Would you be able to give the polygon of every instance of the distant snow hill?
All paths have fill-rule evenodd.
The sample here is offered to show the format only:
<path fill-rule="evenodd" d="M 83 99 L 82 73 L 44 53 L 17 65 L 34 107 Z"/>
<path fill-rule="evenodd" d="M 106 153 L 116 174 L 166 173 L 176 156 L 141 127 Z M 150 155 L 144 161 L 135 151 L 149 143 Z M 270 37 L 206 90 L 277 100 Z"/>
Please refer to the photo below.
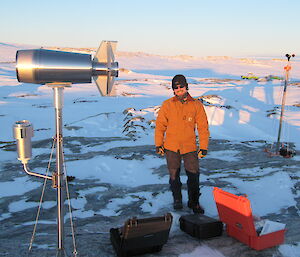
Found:
<path fill-rule="evenodd" d="M 66 47 L 46 46 L 32 45 L 22 44 L 8 43 L 0 42 L 0 62 L 15 62 L 15 57 L 17 50 L 28 49 L 36 49 L 40 48 L 52 50 L 63 51 L 74 52 L 91 54 L 95 54 L 97 47 L 93 48 L 87 48 L 89 47 L 83 48 Z M 159 55 L 150 54 L 142 52 L 122 52 L 118 51 L 116 55 L 116 56 L 121 57 L 141 57 L 147 57 L 154 56 L 159 57 Z M 190 56 L 185 56 L 181 55 L 183 56 L 178 56 L 170 57 L 168 58 L 181 59 L 194 59 L 194 57 Z"/>
<path fill-rule="evenodd" d="M 20 49 L 30 49 L 37 48 L 36 46 L 30 45 L 20 44 L 8 43 L 0 42 L 0 63 L 3 62 L 15 62 L 16 51 Z"/>
<path fill-rule="evenodd" d="M 177 73 L 183 73 L 189 77 L 202 77 L 240 79 L 242 75 L 248 74 L 250 72 L 259 77 L 265 77 L 271 74 L 273 75 L 282 77 L 284 72 L 283 68 L 286 64 L 286 59 L 283 54 L 281 58 L 264 57 L 242 58 L 223 56 L 217 56 L 195 57 L 187 55 L 166 56 L 146 53 L 138 51 L 134 52 L 117 51 L 116 55 L 116 59 L 119 63 L 119 67 L 126 70 L 155 75 L 170 76 Z M 34 49 L 41 48 L 62 51 L 66 51 L 84 53 L 94 55 L 98 47 L 92 48 L 81 48 L 31 45 L 0 42 L 0 63 L 15 62 L 16 51 L 20 49 Z M 293 59 L 293 68 L 291 74 L 292 78 L 300 79 L 300 65 L 299 56 Z"/>

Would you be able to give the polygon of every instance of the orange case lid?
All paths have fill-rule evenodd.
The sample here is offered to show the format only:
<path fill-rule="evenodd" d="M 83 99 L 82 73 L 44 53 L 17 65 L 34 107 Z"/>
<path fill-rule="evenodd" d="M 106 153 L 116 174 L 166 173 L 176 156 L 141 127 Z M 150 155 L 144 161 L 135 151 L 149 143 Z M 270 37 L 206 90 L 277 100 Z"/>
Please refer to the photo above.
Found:
<path fill-rule="evenodd" d="M 247 234 L 251 236 L 257 236 L 254 224 L 253 219 L 250 201 L 246 197 L 242 196 L 238 196 L 228 192 L 224 191 L 220 188 L 214 187 L 213 193 L 214 197 L 217 207 L 220 219 L 220 220 L 228 225 L 233 226 L 239 229 Z"/>

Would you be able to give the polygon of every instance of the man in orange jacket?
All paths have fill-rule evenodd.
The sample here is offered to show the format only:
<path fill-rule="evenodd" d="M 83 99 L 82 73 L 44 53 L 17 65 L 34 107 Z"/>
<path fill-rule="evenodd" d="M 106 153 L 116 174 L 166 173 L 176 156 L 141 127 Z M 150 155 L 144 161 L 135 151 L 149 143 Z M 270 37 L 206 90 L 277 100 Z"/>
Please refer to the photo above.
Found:
<path fill-rule="evenodd" d="M 209 134 L 207 117 L 202 103 L 198 100 L 192 98 L 188 92 L 188 84 L 184 75 L 176 75 L 172 80 L 172 88 L 175 96 L 163 102 L 158 114 L 155 131 L 155 137 L 156 153 L 162 155 L 166 154 L 167 165 L 170 177 L 169 180 L 170 186 L 173 196 L 174 202 L 173 206 L 175 210 L 183 208 L 182 201 L 180 174 L 181 161 L 183 158 L 185 170 L 187 175 L 188 201 L 188 207 L 192 209 L 194 213 L 204 213 L 204 209 L 200 206 L 199 201 L 200 192 L 199 187 L 199 162 L 198 158 L 204 157 L 207 153 L 209 138 Z M 197 147 L 195 129 L 197 128 L 199 140 L 199 148 Z"/>

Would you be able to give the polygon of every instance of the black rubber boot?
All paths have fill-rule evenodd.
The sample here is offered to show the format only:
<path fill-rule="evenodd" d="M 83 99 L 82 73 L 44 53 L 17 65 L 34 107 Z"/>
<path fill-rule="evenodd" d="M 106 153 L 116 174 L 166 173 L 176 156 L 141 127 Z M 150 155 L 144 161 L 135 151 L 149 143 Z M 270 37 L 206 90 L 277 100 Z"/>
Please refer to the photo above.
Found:
<path fill-rule="evenodd" d="M 178 210 L 183 209 L 183 207 L 182 200 L 174 200 L 173 205 L 174 210 Z"/>
<path fill-rule="evenodd" d="M 199 173 L 194 173 L 187 171 L 186 172 L 188 178 L 187 182 L 188 192 L 188 207 L 192 209 L 194 213 L 199 213 L 203 214 L 204 212 L 204 210 L 199 203 L 200 192 L 199 187 Z"/>
<path fill-rule="evenodd" d="M 181 188 L 182 184 L 180 180 L 180 179 L 179 175 L 175 180 L 169 179 L 170 188 L 172 192 L 174 203 L 173 201 L 173 206 L 175 210 L 178 210 L 183 208 L 182 201 L 182 197 Z"/>

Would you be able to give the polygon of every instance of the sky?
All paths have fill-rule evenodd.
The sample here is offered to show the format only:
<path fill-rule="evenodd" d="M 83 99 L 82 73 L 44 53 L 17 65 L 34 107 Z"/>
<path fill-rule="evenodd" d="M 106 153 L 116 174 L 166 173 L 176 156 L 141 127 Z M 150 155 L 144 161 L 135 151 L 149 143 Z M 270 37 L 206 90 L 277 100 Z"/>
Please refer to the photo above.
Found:
<path fill-rule="evenodd" d="M 300 35 L 297 31 L 300 23 L 300 1 L 296 0 L 225 0 L 187 0 L 183 1 L 177 0 L 115 0 L 111 1 L 97 0 L 26 0 L 2 0 L 0 9 L 1 35 L 0 42 L 9 43 L 31 44 L 39 46 L 88 47 L 97 47 L 102 40 L 115 40 L 119 42 L 117 50 L 134 52 L 139 51 L 162 55 L 223 56 L 282 56 L 287 53 L 300 53 Z"/>

